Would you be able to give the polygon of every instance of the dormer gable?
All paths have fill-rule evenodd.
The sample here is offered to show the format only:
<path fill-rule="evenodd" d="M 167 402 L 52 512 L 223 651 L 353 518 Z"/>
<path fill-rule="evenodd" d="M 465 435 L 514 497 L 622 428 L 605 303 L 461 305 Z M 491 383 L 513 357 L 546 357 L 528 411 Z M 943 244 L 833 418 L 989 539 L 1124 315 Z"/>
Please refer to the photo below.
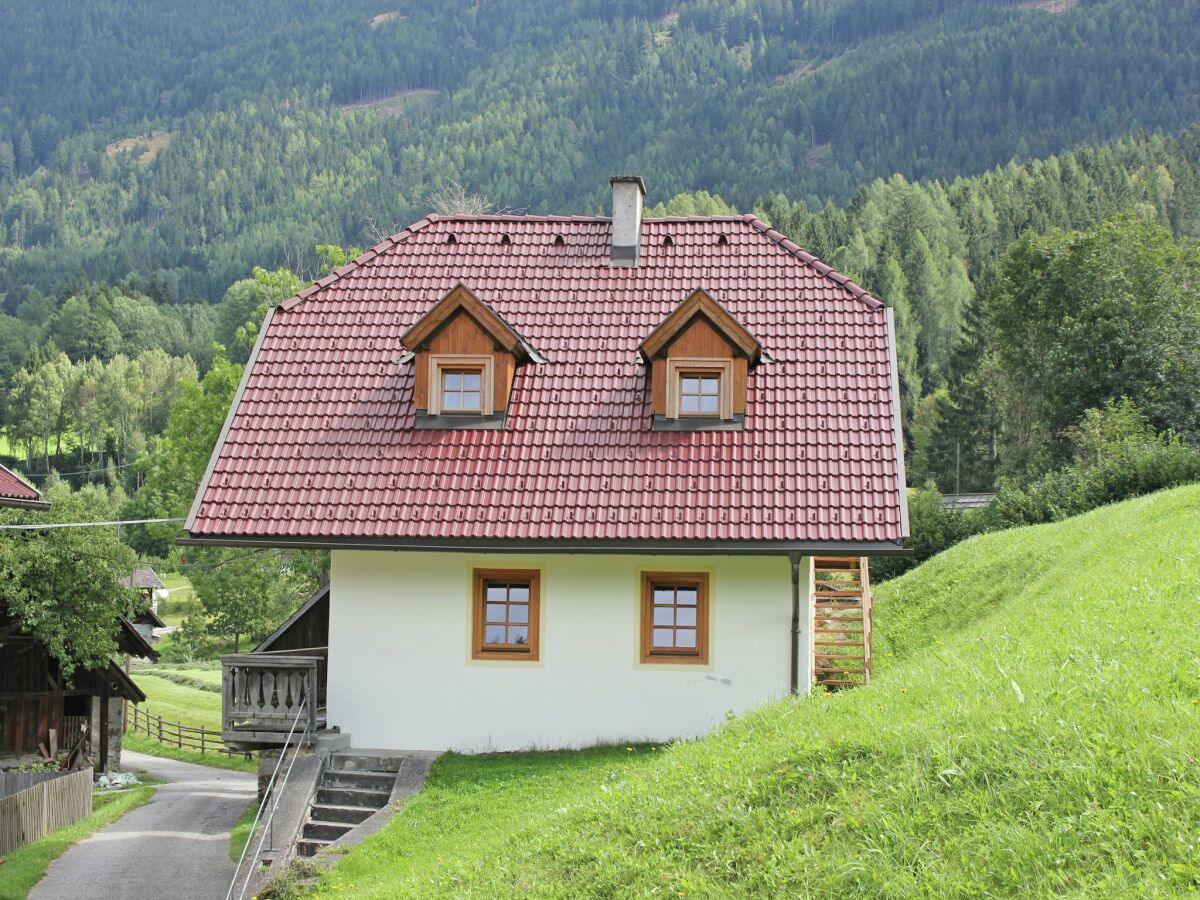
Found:
<path fill-rule="evenodd" d="M 745 412 L 749 369 L 765 359 L 762 346 L 737 320 L 703 289 L 697 289 L 644 340 L 639 349 L 649 371 L 652 395 L 652 407 L 655 430 L 725 430 L 739 428 Z"/>
<path fill-rule="evenodd" d="M 403 360 L 413 364 L 415 428 L 502 428 L 517 367 L 527 363 L 544 361 L 524 338 L 489 306 L 478 298 L 464 284 L 458 283 L 401 337 L 401 344 L 408 352 Z"/>

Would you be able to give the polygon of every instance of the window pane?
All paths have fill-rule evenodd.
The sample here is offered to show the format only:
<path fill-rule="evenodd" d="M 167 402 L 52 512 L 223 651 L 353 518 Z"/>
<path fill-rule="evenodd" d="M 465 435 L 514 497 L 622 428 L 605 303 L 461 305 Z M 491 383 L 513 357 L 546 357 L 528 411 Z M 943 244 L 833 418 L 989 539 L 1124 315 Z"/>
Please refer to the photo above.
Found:
<path fill-rule="evenodd" d="M 527 603 L 529 600 L 529 587 L 526 585 L 510 585 L 509 601 L 516 603 Z"/>
<path fill-rule="evenodd" d="M 693 629 L 675 629 L 675 646 L 681 648 L 694 649 L 696 646 L 696 631 Z"/>
<path fill-rule="evenodd" d="M 487 604 L 485 621 L 491 623 L 504 623 L 506 619 L 505 617 L 507 608 L 505 604 Z"/>
<path fill-rule="evenodd" d="M 695 395 L 689 395 L 685 394 L 680 399 L 680 411 L 683 413 L 695 413 L 700 412 L 699 397 Z"/>
<path fill-rule="evenodd" d="M 719 398 L 716 396 L 705 395 L 700 398 L 700 412 L 716 414 L 719 412 Z"/>
<path fill-rule="evenodd" d="M 674 617 L 674 609 L 671 607 L 657 606 L 654 608 L 653 621 L 654 626 L 671 626 L 675 624 Z"/>
<path fill-rule="evenodd" d="M 481 388 L 481 374 L 477 372 L 462 373 L 462 383 L 465 390 L 472 391 L 479 391 Z"/>
<path fill-rule="evenodd" d="M 526 645 L 528 642 L 528 626 L 510 626 L 508 629 L 508 643 L 513 644 Z"/>
<path fill-rule="evenodd" d="M 701 384 L 702 393 L 706 395 L 717 395 L 719 392 L 719 378 L 704 378 Z"/>
<path fill-rule="evenodd" d="M 656 587 L 654 590 L 654 604 L 674 604 L 674 589 L 669 587 Z"/>
<path fill-rule="evenodd" d="M 456 391 L 461 389 L 462 385 L 462 374 L 454 372 L 447 372 L 444 376 L 444 386 L 446 390 Z"/>
<path fill-rule="evenodd" d="M 528 622 L 529 608 L 526 604 L 514 604 L 508 607 L 509 613 L 509 622 L 520 624 L 524 624 Z"/>
<path fill-rule="evenodd" d="M 674 633 L 673 629 L 667 628 L 655 628 L 653 631 L 653 647 L 670 648 L 674 646 L 673 637 Z"/>
<path fill-rule="evenodd" d="M 507 594 L 507 585 L 488 584 L 486 588 L 486 599 L 489 601 L 502 601 L 506 600 Z"/>
<path fill-rule="evenodd" d="M 696 607 L 681 607 L 676 610 L 675 620 L 675 624 L 682 626 L 696 626 Z"/>
<path fill-rule="evenodd" d="M 487 625 L 485 628 L 484 642 L 488 644 L 503 644 L 505 641 L 505 627 L 502 625 Z"/>
<path fill-rule="evenodd" d="M 480 394 L 477 392 L 463 392 L 461 409 L 480 409 Z"/>
<path fill-rule="evenodd" d="M 695 394 L 699 392 L 699 385 L 700 379 L 693 377 L 681 377 L 681 393 L 686 394 Z"/>
<path fill-rule="evenodd" d="M 695 606 L 697 602 L 697 592 L 695 588 L 691 587 L 680 587 L 677 591 L 677 603 L 680 605 Z"/>
<path fill-rule="evenodd" d="M 442 406 L 444 409 L 451 410 L 461 409 L 462 394 L 448 392 L 444 394 Z"/>

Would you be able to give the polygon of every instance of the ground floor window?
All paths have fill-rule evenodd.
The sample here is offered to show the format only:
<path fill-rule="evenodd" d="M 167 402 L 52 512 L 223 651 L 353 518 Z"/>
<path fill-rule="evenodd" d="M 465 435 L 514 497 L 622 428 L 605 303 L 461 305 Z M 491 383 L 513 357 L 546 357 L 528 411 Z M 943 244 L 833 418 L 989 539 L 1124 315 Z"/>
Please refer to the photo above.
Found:
<path fill-rule="evenodd" d="M 537 570 L 489 570 L 475 569 L 473 605 L 473 658 L 480 659 L 538 660 L 540 651 L 539 640 L 540 574 Z"/>
<path fill-rule="evenodd" d="M 641 656 L 643 662 L 692 663 L 705 664 L 708 659 L 708 616 L 709 588 L 708 575 L 703 573 L 644 573 L 642 593 Z"/>

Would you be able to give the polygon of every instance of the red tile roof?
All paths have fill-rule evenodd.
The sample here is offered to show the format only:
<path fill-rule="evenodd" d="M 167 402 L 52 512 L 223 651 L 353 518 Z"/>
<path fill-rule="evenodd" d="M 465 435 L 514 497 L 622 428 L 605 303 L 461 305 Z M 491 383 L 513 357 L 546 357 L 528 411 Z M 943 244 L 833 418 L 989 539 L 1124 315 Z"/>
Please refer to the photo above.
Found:
<path fill-rule="evenodd" d="M 0 466 L 0 507 L 17 505 L 22 506 L 41 501 L 42 494 L 4 466 Z"/>
<path fill-rule="evenodd" d="M 505 540 L 532 547 L 646 547 L 697 541 L 762 550 L 830 542 L 894 545 L 907 536 L 902 459 L 898 456 L 896 396 L 889 345 L 889 312 L 879 301 L 752 216 L 646 219 L 639 268 L 609 268 L 609 218 L 430 215 L 285 302 L 268 321 L 187 526 L 193 539 L 233 542 L 373 543 L 382 546 L 497 546 Z M 414 430 L 412 363 L 401 363 L 400 337 L 460 280 L 531 342 L 547 361 L 519 369 L 504 430 Z M 638 353 L 640 343 L 697 287 L 703 287 L 760 341 L 772 361 L 752 369 L 743 431 L 653 432 L 648 381 Z"/>

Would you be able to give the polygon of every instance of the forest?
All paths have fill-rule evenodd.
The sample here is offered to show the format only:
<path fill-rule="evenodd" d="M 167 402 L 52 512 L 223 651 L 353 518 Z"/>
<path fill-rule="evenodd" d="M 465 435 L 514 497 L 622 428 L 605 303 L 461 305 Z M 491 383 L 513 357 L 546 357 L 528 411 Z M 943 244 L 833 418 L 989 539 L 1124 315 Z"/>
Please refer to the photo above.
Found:
<path fill-rule="evenodd" d="M 270 1 L 253 17 L 226 0 L 180 6 L 101 0 L 79 16 L 61 0 L 35 5 L 0 35 L 0 460 L 96 518 L 160 519 L 186 515 L 264 311 L 355 252 L 433 209 L 439 189 L 466 184 L 496 210 L 604 213 L 606 177 L 616 171 L 643 172 L 652 191 L 650 215 L 753 211 L 894 307 L 915 537 L 921 559 L 970 532 L 1051 518 L 1200 476 L 1200 48 L 1194 38 L 1200 0 L 1086 0 L 1058 15 L 1012 2 L 841 0 L 665 0 L 406 3 L 393 12 L 360 2 Z M 321 573 L 320 555 L 180 549 L 172 523 L 122 529 L 128 550 L 190 574 L 205 602 L 210 637 L 233 641 L 269 628 Z M 993 519 L 943 516 L 936 492 L 1000 489 Z M 44 77 L 63 58 L 62 84 Z"/>
<path fill-rule="evenodd" d="M 0 269 L 4 276 L 3 306 L 10 314 L 34 292 L 59 295 L 73 282 L 116 282 L 131 275 L 157 280 L 172 302 L 213 301 L 254 266 L 312 268 L 316 243 L 366 246 L 429 211 L 422 198 L 450 179 L 467 182 L 502 209 L 587 212 L 603 210 L 605 178 L 615 171 L 649 172 L 656 198 L 707 189 L 742 209 L 779 190 L 811 207 L 846 202 L 863 183 L 898 173 L 911 180 L 947 179 L 1122 136 L 1137 129 L 1174 131 L 1200 119 L 1200 50 L 1192 39 L 1200 0 L 1090 0 L 1058 16 L 1008 3 L 799 0 L 568 2 L 409 3 L 394 17 L 362 3 L 267 4 L 261 29 L 234 5 L 213 0 L 178 7 L 103 0 L 88 17 L 29 12 L 0 38 Z M 40 77 L 50 53 L 69 54 L 68 91 Z M 40 31 L 47 21 L 70 23 L 61 33 Z"/>

